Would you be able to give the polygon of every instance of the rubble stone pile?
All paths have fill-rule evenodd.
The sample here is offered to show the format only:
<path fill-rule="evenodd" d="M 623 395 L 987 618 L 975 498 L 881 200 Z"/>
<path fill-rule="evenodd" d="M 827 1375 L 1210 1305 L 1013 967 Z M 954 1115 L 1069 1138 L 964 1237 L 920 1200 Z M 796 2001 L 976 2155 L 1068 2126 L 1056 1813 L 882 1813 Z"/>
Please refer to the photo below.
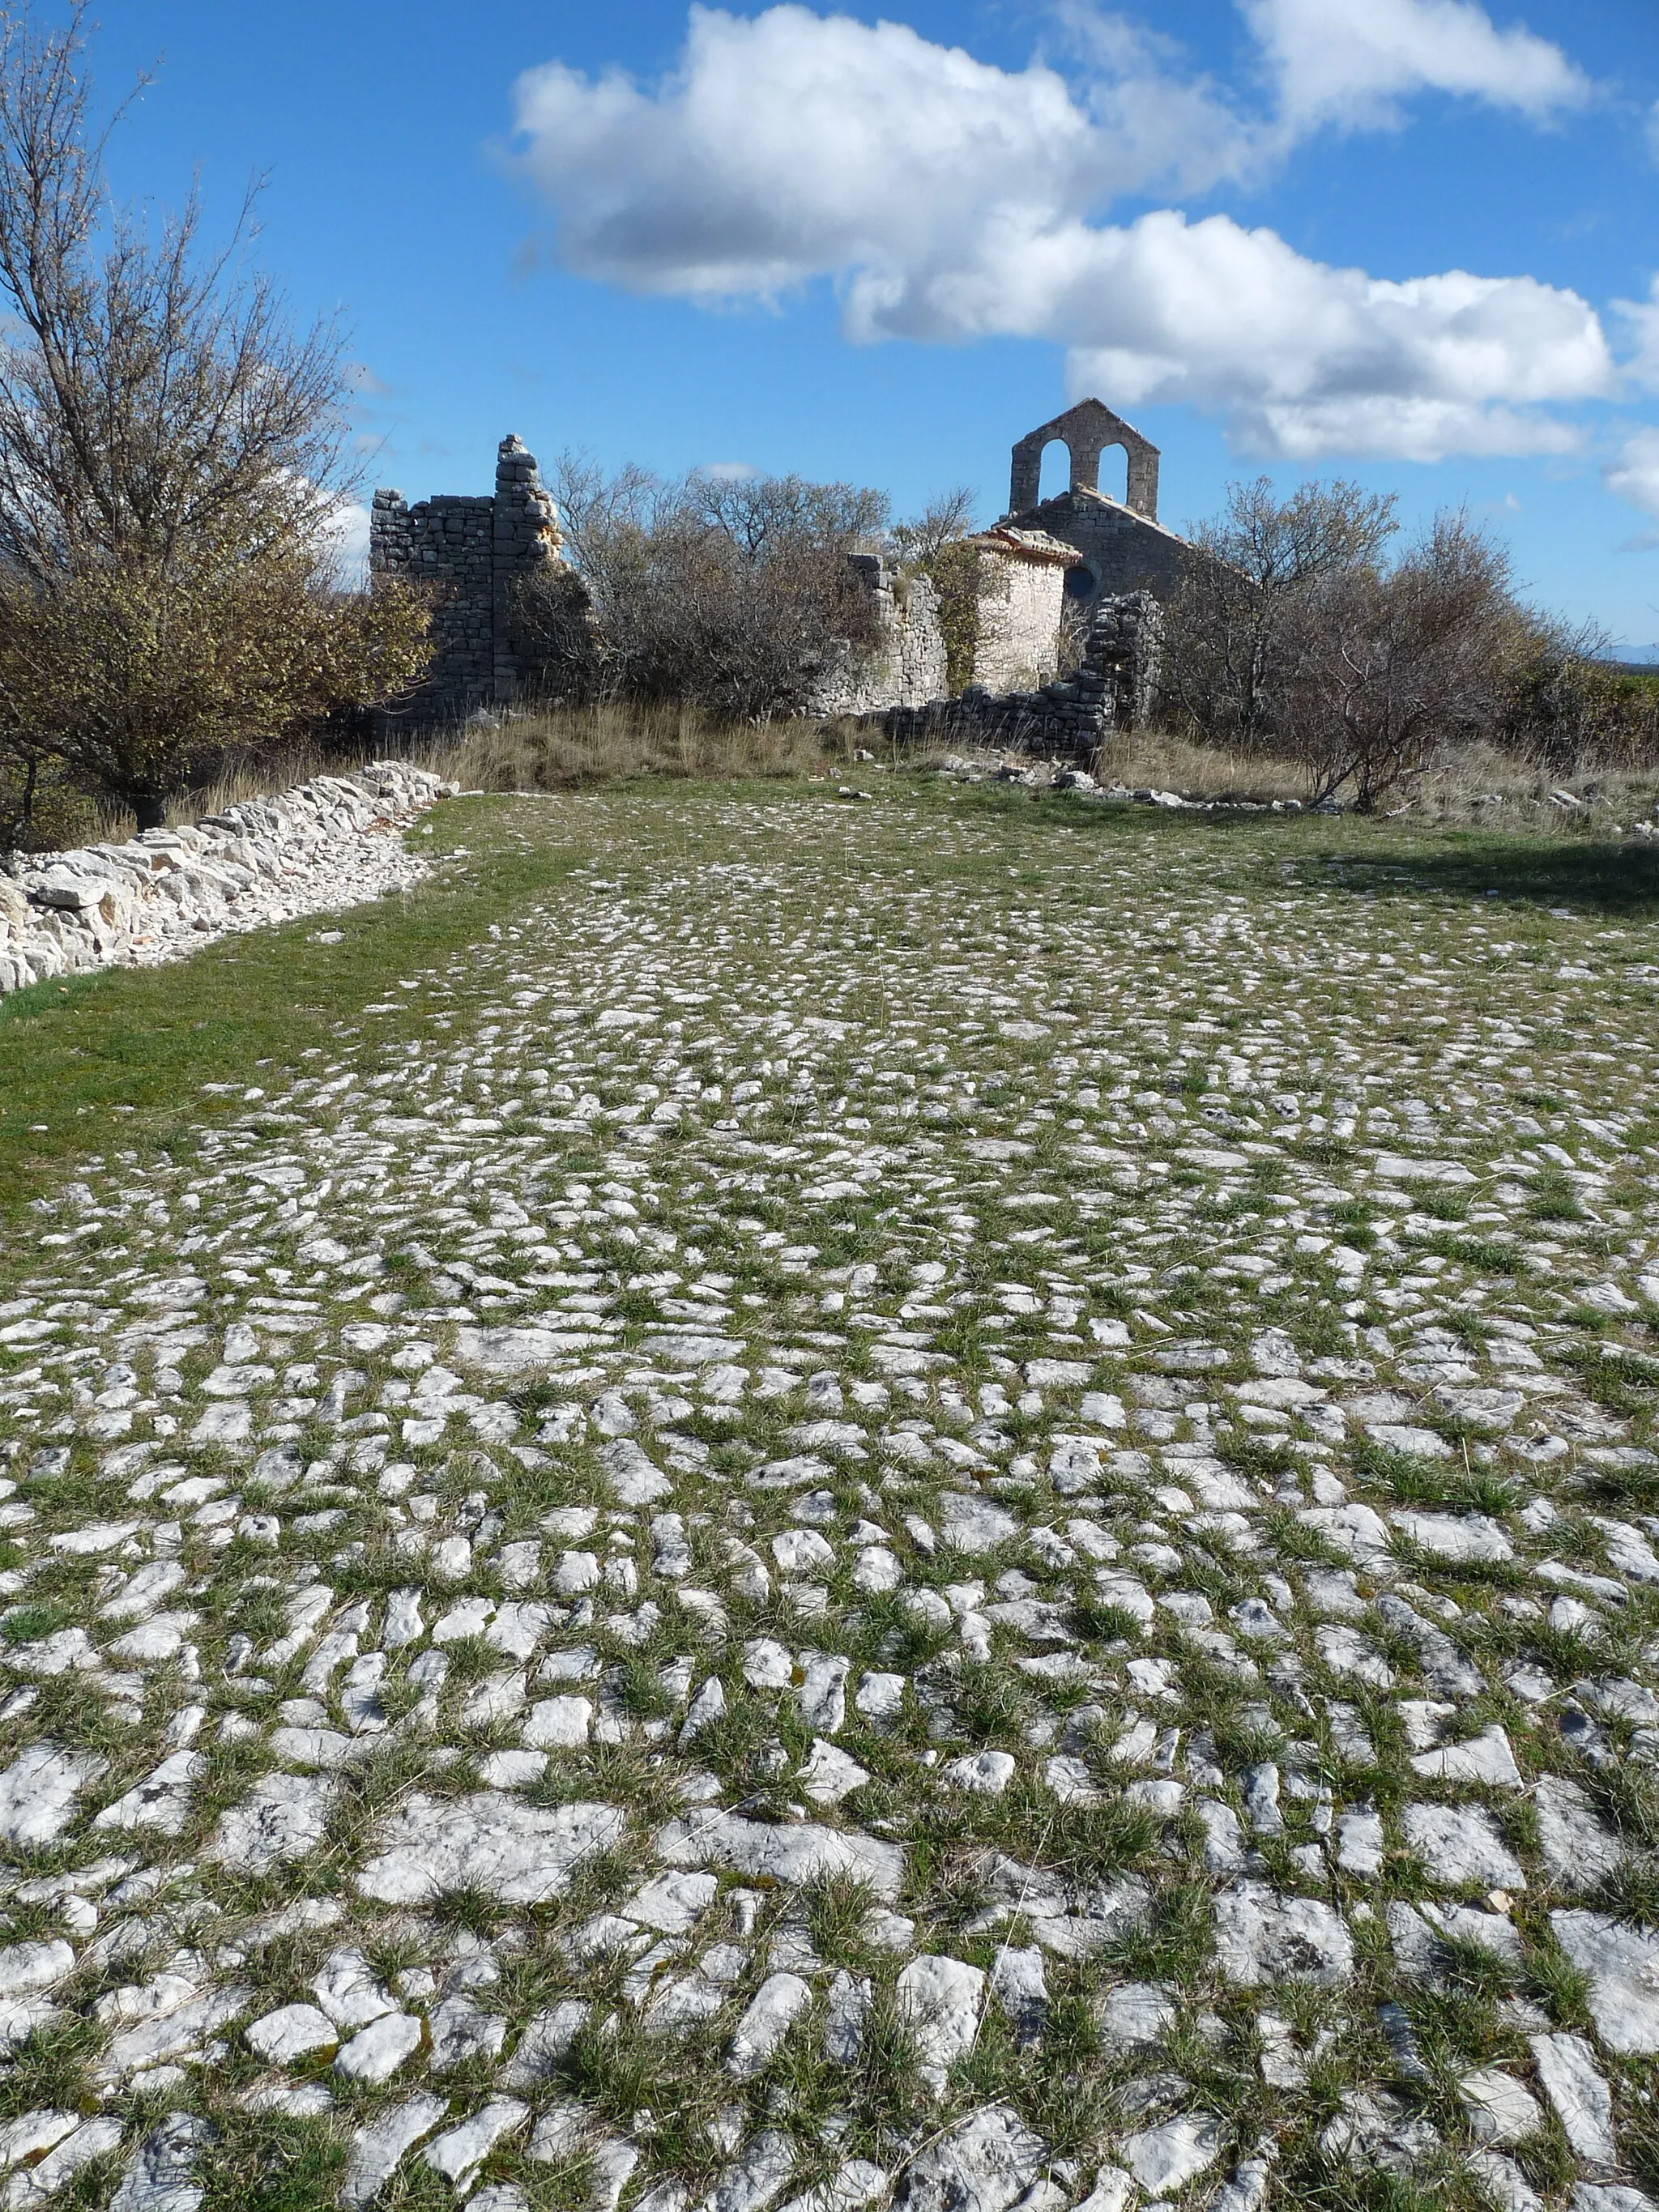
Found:
<path fill-rule="evenodd" d="M 195 825 L 146 831 L 124 844 L 106 843 L 72 852 L 20 857 L 0 879 L 0 995 L 54 976 L 115 965 L 151 964 L 181 957 L 211 938 L 358 902 L 418 879 L 426 863 L 405 849 L 396 832 L 457 787 L 408 763 L 382 760 L 347 776 L 319 776 L 278 796 L 240 802 Z"/>

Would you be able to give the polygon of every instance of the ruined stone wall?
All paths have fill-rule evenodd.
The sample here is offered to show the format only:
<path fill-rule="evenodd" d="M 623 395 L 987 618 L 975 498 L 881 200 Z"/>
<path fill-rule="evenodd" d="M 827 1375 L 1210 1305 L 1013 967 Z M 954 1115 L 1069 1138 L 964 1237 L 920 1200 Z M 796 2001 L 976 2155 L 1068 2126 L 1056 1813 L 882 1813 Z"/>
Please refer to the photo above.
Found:
<path fill-rule="evenodd" d="M 946 696 L 947 655 L 937 587 L 925 574 L 901 578 L 887 561 L 876 555 L 854 555 L 849 562 L 872 600 L 879 642 L 874 650 L 847 644 L 823 671 L 812 691 L 808 711 L 825 716 L 864 715 L 893 708 L 921 708 Z M 978 558 L 979 633 L 975 649 L 974 682 L 986 690 L 1002 692 L 1040 683 L 1056 671 L 1066 570 L 1056 562 L 1036 562 L 988 547 Z"/>
<path fill-rule="evenodd" d="M 376 490 L 371 517 L 370 572 L 430 584 L 435 588 L 432 631 L 436 652 L 428 682 L 411 703 L 411 712 L 437 718 L 459 718 L 477 707 L 508 701 L 515 695 L 519 675 L 514 603 L 519 582 L 559 556 L 561 540 L 554 503 L 541 483 L 536 461 L 515 435 L 501 443 L 493 496 L 439 495 L 410 507 L 396 489 Z"/>
<path fill-rule="evenodd" d="M 981 556 L 978 631 L 973 665 L 973 684 L 994 694 L 1036 687 L 1056 674 L 1066 569 L 1057 562 L 1028 560 L 988 551 Z"/>
<path fill-rule="evenodd" d="M 845 643 L 819 676 L 809 700 L 808 712 L 823 716 L 864 715 L 893 707 L 918 707 L 945 694 L 946 658 L 937 591 L 926 575 L 900 579 L 887 562 L 876 555 L 854 555 L 849 563 L 872 602 L 878 642 L 872 649 Z"/>
<path fill-rule="evenodd" d="M 1098 605 L 1091 619 L 1080 665 L 1073 675 L 1030 690 L 996 695 L 976 685 L 954 699 L 937 698 L 921 707 L 893 707 L 874 718 L 884 737 L 903 743 L 943 742 L 971 743 L 1081 762 L 1088 762 L 1114 730 L 1127 730 L 1144 722 L 1151 711 L 1162 661 L 1162 606 L 1149 592 L 1116 597 Z"/>
<path fill-rule="evenodd" d="M 435 653 L 428 678 L 414 703 L 419 710 L 461 715 L 493 696 L 495 678 L 494 540 L 494 498 L 440 495 L 410 508 L 397 491 L 376 491 L 371 521 L 371 571 L 434 586 L 431 635 Z"/>
<path fill-rule="evenodd" d="M 1038 507 L 1043 454 L 1051 441 L 1064 443 L 1070 459 L 1070 489 L 1098 492 L 1101 457 L 1109 447 L 1121 447 L 1127 458 L 1126 506 L 1152 521 L 1157 520 L 1160 457 L 1158 447 L 1097 399 L 1091 397 L 1025 436 L 1014 446 L 1012 459 L 1010 509 L 1013 515 L 1027 513 Z"/>

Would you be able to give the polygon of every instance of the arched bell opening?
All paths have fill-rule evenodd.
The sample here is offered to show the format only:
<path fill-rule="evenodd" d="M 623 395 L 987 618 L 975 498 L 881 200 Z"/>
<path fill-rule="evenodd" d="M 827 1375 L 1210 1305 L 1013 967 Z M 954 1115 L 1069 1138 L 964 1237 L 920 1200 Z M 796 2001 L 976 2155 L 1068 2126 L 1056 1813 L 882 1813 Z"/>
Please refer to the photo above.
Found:
<path fill-rule="evenodd" d="M 1038 491 L 1039 503 L 1064 495 L 1072 488 L 1073 464 L 1070 448 L 1061 439 L 1051 439 L 1043 448 L 1041 461 Z"/>

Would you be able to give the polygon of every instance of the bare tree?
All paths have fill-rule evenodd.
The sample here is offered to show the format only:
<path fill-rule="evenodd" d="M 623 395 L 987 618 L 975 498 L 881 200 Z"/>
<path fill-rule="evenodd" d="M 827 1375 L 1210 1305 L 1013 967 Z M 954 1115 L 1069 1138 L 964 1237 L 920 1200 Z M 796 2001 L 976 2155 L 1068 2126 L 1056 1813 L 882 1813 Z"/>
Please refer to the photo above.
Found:
<path fill-rule="evenodd" d="M 696 474 L 671 483 L 631 466 L 609 477 L 586 457 L 565 455 L 553 467 L 552 483 L 582 594 L 574 593 L 568 574 L 537 577 L 520 599 L 520 627 L 543 688 L 554 695 L 686 700 L 722 717 L 748 720 L 799 711 L 836 640 L 865 642 L 872 631 L 870 602 L 852 575 L 846 556 L 884 530 L 888 508 L 881 494 L 845 484 L 814 485 L 797 477 L 727 481 Z"/>
<path fill-rule="evenodd" d="M 670 497 L 668 486 L 637 465 L 625 464 L 609 476 L 590 454 L 566 450 L 551 465 L 550 486 L 556 506 L 566 550 L 580 573 L 598 588 L 611 568 L 635 556 L 638 543 L 652 532 Z"/>
<path fill-rule="evenodd" d="M 805 547 L 842 553 L 866 541 L 874 541 L 884 532 L 890 512 L 885 494 L 842 482 L 817 484 L 793 474 L 781 477 L 716 477 L 697 471 L 686 480 L 683 493 L 692 514 L 704 525 L 726 535 L 744 562 L 757 568 L 775 557 L 792 558 Z"/>
<path fill-rule="evenodd" d="M 197 194 L 151 234 L 132 213 L 111 205 L 103 168 L 108 131 L 93 125 L 85 59 L 86 0 L 75 0 L 64 29 L 40 30 L 27 10 L 0 10 L 0 301 L 14 328 L 0 349 L 0 556 L 40 578 L 93 556 L 167 561 L 183 540 L 206 532 L 252 547 L 311 542 L 336 506 L 343 435 L 343 338 L 331 322 L 295 333 L 270 279 L 246 266 L 256 193 L 250 193 L 225 246 L 204 253 Z"/>
<path fill-rule="evenodd" d="M 894 548 L 902 562 L 927 570 L 944 549 L 969 535 L 975 527 L 979 496 L 973 487 L 962 484 L 934 495 L 919 514 L 896 524 L 891 533 Z"/>
<path fill-rule="evenodd" d="M 1650 726 L 1640 707 L 1595 680 L 1584 637 L 1571 637 L 1519 602 L 1506 551 L 1461 513 L 1443 514 L 1389 559 L 1395 502 L 1346 483 L 1305 484 L 1283 501 L 1264 480 L 1231 487 L 1224 516 L 1193 533 L 1198 553 L 1169 610 L 1164 678 L 1166 704 L 1205 739 L 1248 750 L 1269 747 L 1306 762 L 1315 800 L 1342 795 L 1363 811 L 1434 764 L 1448 747 L 1474 738 L 1555 757 L 1595 721 L 1610 748 L 1639 744 Z"/>
<path fill-rule="evenodd" d="M 1346 792 L 1358 811 L 1370 811 L 1383 796 L 1433 765 L 1448 745 L 1496 732 L 1537 628 L 1514 596 L 1509 555 L 1461 513 L 1439 515 L 1386 572 L 1363 562 L 1340 569 L 1313 585 L 1299 603 L 1294 661 L 1281 684 L 1280 733 L 1312 768 L 1315 800 Z"/>
<path fill-rule="evenodd" d="M 1209 741 L 1254 750 L 1274 736 L 1302 603 L 1334 577 L 1374 570 L 1395 526 L 1394 496 L 1368 495 L 1352 483 L 1306 483 L 1281 501 L 1269 478 L 1229 486 L 1225 514 L 1191 532 L 1196 553 L 1168 611 L 1166 667 L 1170 705 Z"/>
<path fill-rule="evenodd" d="M 86 58 L 86 0 L 74 0 L 60 28 L 40 27 L 27 7 L 0 10 L 0 609 L 22 631 L 16 649 L 25 662 L 59 617 L 30 600 L 55 594 L 88 619 L 106 589 L 113 626 L 148 635 L 144 658 L 155 683 L 179 698 L 179 723 L 222 749 L 285 727 L 314 693 L 314 658 L 283 680 L 279 659 L 256 635 L 259 610 L 286 609 L 276 635 L 294 641 L 290 594 L 298 578 L 347 635 L 385 622 L 384 672 L 407 681 L 410 618 L 393 590 L 348 610 L 326 573 L 330 532 L 344 485 L 343 339 L 331 322 L 296 331 L 270 282 L 250 267 L 254 193 L 222 250 L 204 251 L 197 195 L 153 229 L 109 200 L 104 166 L 110 127 L 94 124 Z M 25 753 L 46 741 L 154 821 L 191 759 L 185 744 L 111 750 L 124 720 L 119 699 L 89 703 L 94 663 L 86 659 L 55 705 L 37 668 L 29 715 L 0 714 L 0 744 Z M 213 672 L 211 622 L 228 623 L 222 646 L 252 654 L 248 683 L 213 685 L 214 710 L 187 711 L 186 684 Z M 131 656 L 113 651 L 99 661 L 109 683 L 137 679 Z M 247 573 L 265 561 L 275 565 L 263 581 Z M 176 647 L 182 658 L 169 673 L 161 659 Z"/>

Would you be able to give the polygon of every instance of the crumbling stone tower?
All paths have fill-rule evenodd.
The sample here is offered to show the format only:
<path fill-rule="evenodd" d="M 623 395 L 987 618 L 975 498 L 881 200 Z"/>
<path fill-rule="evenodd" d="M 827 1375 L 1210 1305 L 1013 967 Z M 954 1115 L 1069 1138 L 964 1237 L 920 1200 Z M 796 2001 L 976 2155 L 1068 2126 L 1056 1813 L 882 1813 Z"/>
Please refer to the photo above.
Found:
<path fill-rule="evenodd" d="M 437 719 L 460 718 L 480 706 L 505 703 L 516 695 L 520 675 L 515 623 L 516 588 L 524 579 L 559 561 L 562 542 L 554 502 L 540 480 L 537 462 L 515 434 L 500 443 L 493 496 L 440 495 L 410 507 L 396 489 L 380 489 L 374 494 L 370 545 L 370 573 L 405 578 L 436 586 L 434 626 L 436 653 L 428 682 L 413 702 L 415 712 Z"/>

